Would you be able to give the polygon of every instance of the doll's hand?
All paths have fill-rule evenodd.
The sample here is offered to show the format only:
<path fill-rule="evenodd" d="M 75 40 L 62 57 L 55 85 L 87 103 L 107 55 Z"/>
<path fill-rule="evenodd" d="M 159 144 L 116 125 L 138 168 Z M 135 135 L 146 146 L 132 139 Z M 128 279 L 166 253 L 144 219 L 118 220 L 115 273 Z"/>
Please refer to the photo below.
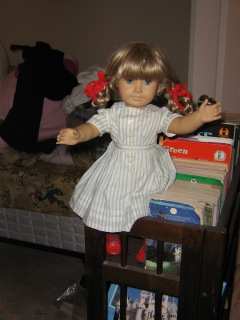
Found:
<path fill-rule="evenodd" d="M 79 142 L 80 142 L 80 134 L 79 130 L 70 128 L 65 128 L 60 131 L 57 137 L 57 144 L 75 145 L 76 144 Z"/>
<path fill-rule="evenodd" d="M 221 110 L 220 103 L 217 103 L 212 105 L 208 105 L 208 100 L 205 100 L 201 105 L 197 111 L 198 113 L 200 122 L 204 123 L 213 121 L 221 119 Z"/>

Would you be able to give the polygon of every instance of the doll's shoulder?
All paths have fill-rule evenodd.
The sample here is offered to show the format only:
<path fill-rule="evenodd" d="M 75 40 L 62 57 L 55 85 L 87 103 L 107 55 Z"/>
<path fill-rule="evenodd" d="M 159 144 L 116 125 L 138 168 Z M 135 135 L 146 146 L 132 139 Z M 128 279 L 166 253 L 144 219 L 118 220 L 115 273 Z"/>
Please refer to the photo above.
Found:
<path fill-rule="evenodd" d="M 148 107 L 149 112 L 152 112 L 160 115 L 161 116 L 166 115 L 170 114 L 169 115 L 173 113 L 168 109 L 168 108 L 164 106 L 160 107 L 153 104 L 150 104 Z"/>
<path fill-rule="evenodd" d="M 112 115 L 113 116 L 119 116 L 121 114 L 123 110 L 127 110 L 125 109 L 127 108 L 125 103 L 121 101 L 117 102 L 112 103 L 114 104 L 109 108 L 103 110 L 106 110 L 104 111 Z"/>
<path fill-rule="evenodd" d="M 104 108 L 98 109 L 97 114 L 98 112 L 98 116 L 105 117 L 110 119 L 112 118 L 119 117 L 121 113 L 121 111 L 124 107 L 123 103 L 121 102 L 115 102 L 108 108 Z"/>

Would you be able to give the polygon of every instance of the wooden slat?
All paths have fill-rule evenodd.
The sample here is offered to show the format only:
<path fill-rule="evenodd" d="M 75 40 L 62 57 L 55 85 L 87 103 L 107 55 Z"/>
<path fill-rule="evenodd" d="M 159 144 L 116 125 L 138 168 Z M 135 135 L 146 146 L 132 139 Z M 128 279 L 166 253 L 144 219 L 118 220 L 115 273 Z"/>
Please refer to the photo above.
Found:
<path fill-rule="evenodd" d="M 182 246 L 181 267 L 180 276 L 180 280 L 178 310 L 178 319 L 182 319 L 186 320 L 197 319 L 197 311 L 198 297 L 200 284 L 200 280 L 202 264 L 202 255 L 204 240 L 204 229 L 200 228 L 193 228 L 188 224 L 183 228 L 182 242 L 181 240 Z"/>
<path fill-rule="evenodd" d="M 113 283 L 122 284 L 128 284 L 129 287 L 141 288 L 150 291 L 158 291 L 169 295 L 178 296 L 179 280 L 179 276 L 167 275 L 168 274 L 157 275 L 154 271 L 143 269 L 133 266 L 129 265 L 122 269 L 119 264 L 107 261 L 105 261 L 103 266 L 103 270 L 104 276 L 107 280 Z"/>
<path fill-rule="evenodd" d="M 85 227 L 85 247 L 86 255 L 85 260 L 86 270 L 87 280 L 86 278 L 87 298 L 87 316 L 89 320 L 106 320 L 107 311 L 106 284 L 103 277 L 103 271 L 102 267 L 106 256 L 105 241 L 105 233 L 92 229 L 88 227 Z"/>
<path fill-rule="evenodd" d="M 219 227 L 223 228 L 227 228 L 231 220 L 233 208 L 234 208 L 237 196 L 237 194 L 240 190 L 240 162 L 239 162 L 234 171 L 231 183 L 230 184 L 228 191 L 227 196 L 224 202 L 221 214 L 219 219 L 218 226 Z"/>
<path fill-rule="evenodd" d="M 203 250 L 203 261 L 200 280 L 199 303 L 198 310 L 199 308 L 199 320 L 213 320 L 217 319 L 221 295 L 223 275 L 223 265 L 225 253 L 226 233 L 224 230 L 220 231 L 213 228 L 207 228 L 205 234 L 205 238 Z"/>

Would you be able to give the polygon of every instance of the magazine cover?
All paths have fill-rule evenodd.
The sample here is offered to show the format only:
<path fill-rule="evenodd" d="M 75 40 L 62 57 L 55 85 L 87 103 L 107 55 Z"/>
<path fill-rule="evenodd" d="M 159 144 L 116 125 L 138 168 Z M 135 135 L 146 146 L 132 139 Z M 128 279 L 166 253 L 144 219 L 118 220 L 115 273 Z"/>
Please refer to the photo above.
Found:
<path fill-rule="evenodd" d="M 232 160 L 232 156 L 233 146 L 229 144 L 219 143 L 194 141 L 190 141 L 179 138 L 172 139 L 168 138 L 163 142 L 163 146 L 168 149 L 171 156 L 173 157 L 193 159 L 207 160 L 211 161 L 227 163 L 230 171 L 231 168 Z"/>
<path fill-rule="evenodd" d="M 234 142 L 238 137 L 239 127 L 239 123 L 221 122 L 219 122 L 215 121 L 217 122 L 206 123 L 194 132 L 194 135 L 209 137 L 231 138 Z"/>
<path fill-rule="evenodd" d="M 127 297 L 126 320 L 155 320 L 155 294 L 152 292 L 135 288 L 129 287 L 127 289 Z M 111 284 L 108 294 L 108 320 L 120 320 L 120 287 L 115 284 Z M 162 305 L 161 320 L 177 320 L 178 298 L 162 295 Z"/>
<path fill-rule="evenodd" d="M 168 274 L 180 275 L 181 258 L 182 250 L 182 245 L 180 244 L 172 243 L 168 242 L 164 242 L 163 255 L 163 257 L 162 272 Z M 147 239 L 146 242 L 146 255 L 145 268 L 151 270 L 156 270 L 157 266 L 157 241 L 152 239 Z"/>
<path fill-rule="evenodd" d="M 196 212 L 193 206 L 183 203 L 172 201 L 156 199 L 151 198 L 149 202 L 150 214 L 150 216 L 163 218 L 169 220 L 171 220 L 179 222 L 184 222 L 196 224 L 200 224 L 200 218 Z"/>
<path fill-rule="evenodd" d="M 192 190 L 188 191 L 187 195 L 183 190 L 176 187 L 174 187 L 170 190 L 165 190 L 169 192 L 158 194 L 154 194 L 150 196 L 154 199 L 168 200 L 175 201 L 182 203 L 186 203 L 193 206 L 195 210 L 195 212 L 199 215 L 200 219 L 200 225 L 206 225 L 213 226 L 217 223 L 219 216 L 219 210 L 220 204 L 219 206 L 220 201 L 219 200 L 220 196 L 213 197 L 212 195 L 202 194 L 198 194 Z"/>

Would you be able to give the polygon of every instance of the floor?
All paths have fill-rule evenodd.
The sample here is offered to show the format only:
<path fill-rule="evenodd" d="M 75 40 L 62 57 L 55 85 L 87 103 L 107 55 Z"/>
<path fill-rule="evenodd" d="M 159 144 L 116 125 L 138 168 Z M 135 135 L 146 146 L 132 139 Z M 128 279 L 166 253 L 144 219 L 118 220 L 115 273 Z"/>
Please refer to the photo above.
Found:
<path fill-rule="evenodd" d="M 85 272 L 84 264 L 79 256 L 73 256 L 37 249 L 30 247 L 25 247 L 0 241 L 0 320 L 82 320 L 86 320 L 86 305 L 85 292 L 84 288 L 79 285 L 79 281 Z M 73 313 L 73 307 L 75 300 L 80 301 L 80 306 L 76 308 L 78 315 L 76 318 Z"/>
<path fill-rule="evenodd" d="M 81 257 L 42 250 L 30 247 L 26 247 L 0 241 L 0 251 L 1 255 L 0 262 L 0 320 L 86 320 L 86 294 L 85 290 L 79 283 L 81 276 L 86 272 Z M 238 320 L 240 312 L 240 253 L 237 257 L 234 290 L 230 320 Z M 239 254 L 240 252 L 240 240 L 239 242 Z"/>

